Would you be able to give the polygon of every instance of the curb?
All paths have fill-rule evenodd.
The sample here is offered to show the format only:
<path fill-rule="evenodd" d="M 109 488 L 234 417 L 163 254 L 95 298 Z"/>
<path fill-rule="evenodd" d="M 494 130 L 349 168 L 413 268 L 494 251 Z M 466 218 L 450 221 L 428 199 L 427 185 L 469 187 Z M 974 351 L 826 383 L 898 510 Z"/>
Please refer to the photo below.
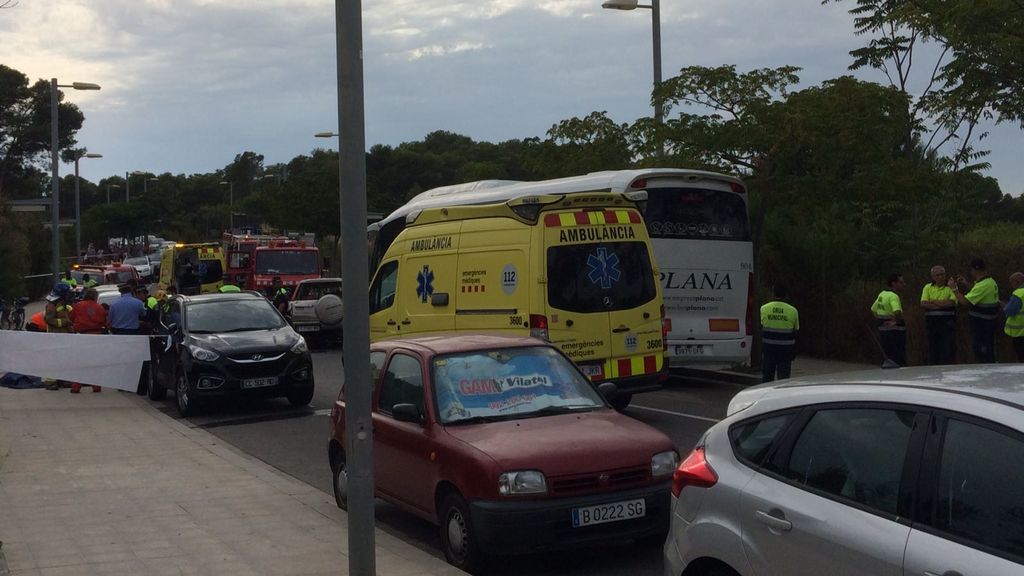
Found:
<path fill-rule="evenodd" d="M 748 374 L 740 372 L 683 367 L 673 367 L 670 371 L 671 376 L 677 377 L 698 379 L 707 381 L 722 382 L 739 385 L 744 387 L 757 385 L 761 383 L 761 375 Z"/>

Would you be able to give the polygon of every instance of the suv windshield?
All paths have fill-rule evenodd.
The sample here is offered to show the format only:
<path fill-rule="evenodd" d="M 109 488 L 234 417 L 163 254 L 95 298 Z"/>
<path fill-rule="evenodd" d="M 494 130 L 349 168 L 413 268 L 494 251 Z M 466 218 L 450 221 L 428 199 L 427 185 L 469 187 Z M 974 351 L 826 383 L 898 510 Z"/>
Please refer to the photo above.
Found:
<path fill-rule="evenodd" d="M 548 301 L 551 306 L 562 310 L 587 313 L 596 312 L 607 312 L 633 308 L 651 301 L 657 294 L 651 262 L 646 245 L 641 242 L 620 242 L 614 243 L 563 245 L 549 248 L 547 252 Z"/>
<path fill-rule="evenodd" d="M 436 357 L 433 362 L 433 388 L 440 421 L 445 424 L 469 421 L 530 417 L 576 410 L 590 410 L 605 407 L 599 394 L 567 359 L 551 348 L 538 346 L 480 351 Z"/>
<path fill-rule="evenodd" d="M 287 250 L 275 250 L 271 251 L 256 251 L 256 273 L 263 275 L 279 274 L 288 275 L 307 275 L 320 274 L 317 259 L 317 253 L 313 251 Z"/>
<path fill-rule="evenodd" d="M 323 296 L 329 294 L 335 294 L 340 297 L 342 294 L 342 282 L 308 282 L 299 284 L 294 300 L 317 300 Z"/>
<path fill-rule="evenodd" d="M 186 329 L 192 333 L 219 333 L 277 329 L 284 326 L 285 322 L 269 302 L 263 299 L 247 299 L 241 300 L 219 300 L 189 303 L 186 308 Z"/>

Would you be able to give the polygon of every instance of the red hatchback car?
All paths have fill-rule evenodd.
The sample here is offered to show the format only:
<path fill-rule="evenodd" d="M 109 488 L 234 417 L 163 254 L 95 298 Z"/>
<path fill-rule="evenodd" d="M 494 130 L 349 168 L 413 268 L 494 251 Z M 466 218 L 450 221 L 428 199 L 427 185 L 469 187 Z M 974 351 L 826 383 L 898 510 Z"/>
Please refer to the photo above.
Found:
<path fill-rule="evenodd" d="M 450 563 L 469 572 L 480 568 L 491 555 L 514 554 L 648 538 L 663 539 L 668 529 L 671 478 L 679 457 L 668 436 L 611 408 L 599 390 L 554 345 L 532 338 L 458 334 L 383 341 L 371 345 L 373 372 L 374 479 L 376 496 L 438 525 L 445 554 Z M 347 507 L 347 472 L 345 452 L 345 402 L 343 389 L 332 410 L 329 455 L 337 504 Z"/>

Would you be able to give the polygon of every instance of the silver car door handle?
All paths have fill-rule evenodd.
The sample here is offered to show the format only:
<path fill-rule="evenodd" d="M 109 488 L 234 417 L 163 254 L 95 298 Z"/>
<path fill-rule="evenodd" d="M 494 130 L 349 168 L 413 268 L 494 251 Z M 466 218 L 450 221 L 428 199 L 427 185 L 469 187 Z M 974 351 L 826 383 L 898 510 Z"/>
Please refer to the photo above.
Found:
<path fill-rule="evenodd" d="M 947 571 L 942 573 L 941 575 L 937 573 L 929 571 L 925 571 L 923 576 L 962 576 L 962 574 L 956 571 Z"/>
<path fill-rule="evenodd" d="M 792 523 L 783 518 L 779 518 L 771 514 L 761 511 L 757 511 L 755 515 L 758 520 L 766 525 L 771 529 L 783 532 L 790 531 L 792 528 Z"/>

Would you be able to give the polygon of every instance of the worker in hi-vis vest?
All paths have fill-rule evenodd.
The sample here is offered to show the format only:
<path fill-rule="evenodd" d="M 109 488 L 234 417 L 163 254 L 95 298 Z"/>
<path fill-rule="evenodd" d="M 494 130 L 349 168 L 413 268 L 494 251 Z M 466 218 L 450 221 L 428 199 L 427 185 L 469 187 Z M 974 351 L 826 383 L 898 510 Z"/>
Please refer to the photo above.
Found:
<path fill-rule="evenodd" d="M 996 282 L 989 274 L 984 260 L 976 257 L 970 264 L 973 282 L 969 284 L 963 276 L 957 277 L 957 286 L 954 291 L 960 304 L 969 306 L 968 317 L 971 332 L 974 360 L 978 363 L 995 363 L 994 338 L 999 310 L 998 289 Z M 969 286 L 969 291 L 964 295 L 960 285 Z"/>
<path fill-rule="evenodd" d="M 957 327 L 956 311 L 957 301 L 954 291 L 955 281 L 948 279 L 945 268 L 939 264 L 930 269 L 931 282 L 924 285 L 921 296 L 920 305 L 924 310 L 927 338 L 927 359 L 929 365 L 950 365 L 955 364 L 956 335 Z"/>
<path fill-rule="evenodd" d="M 786 287 L 780 283 L 774 283 L 773 288 L 774 299 L 760 307 L 760 316 L 762 331 L 762 382 L 770 382 L 779 379 L 786 379 L 790 377 L 792 363 L 796 354 L 796 338 L 799 327 L 799 317 L 797 309 L 785 301 L 788 295 Z"/>
<path fill-rule="evenodd" d="M 894 273 L 889 275 L 886 282 L 887 287 L 880 292 L 870 308 L 877 322 L 880 344 L 885 357 L 882 364 L 882 368 L 892 368 L 906 365 L 906 332 L 902 306 L 899 294 L 905 287 L 903 275 Z"/>
<path fill-rule="evenodd" d="M 1004 308 L 1006 319 L 1004 329 L 1005 333 L 1010 337 L 1018 362 L 1024 362 L 1024 273 L 1018 271 L 1010 275 L 1009 280 L 1012 292 L 1010 297 Z"/>

